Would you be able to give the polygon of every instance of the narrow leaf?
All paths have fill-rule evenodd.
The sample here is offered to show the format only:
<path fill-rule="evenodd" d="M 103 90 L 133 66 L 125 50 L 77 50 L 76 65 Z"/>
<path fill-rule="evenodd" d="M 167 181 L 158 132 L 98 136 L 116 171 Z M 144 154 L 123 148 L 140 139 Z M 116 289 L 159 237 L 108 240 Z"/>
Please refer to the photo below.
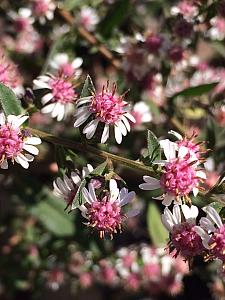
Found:
<path fill-rule="evenodd" d="M 80 98 L 82 98 L 87 97 L 91 95 L 91 91 L 95 91 L 95 88 L 91 78 L 90 75 L 87 75 L 87 76 L 85 80 L 84 85 L 81 92 Z"/>
<path fill-rule="evenodd" d="M 14 93 L 11 89 L 4 85 L 0 83 L 0 103 L 3 110 L 6 116 L 11 115 L 9 114 L 15 115 L 19 115 L 22 113 L 22 109 L 19 101 Z"/>
<path fill-rule="evenodd" d="M 158 247 L 158 246 L 162 246 L 166 245 L 168 238 L 168 233 L 166 229 L 164 227 L 161 221 L 161 216 L 160 212 L 155 203 L 151 202 L 153 203 L 149 203 L 148 207 L 147 216 L 147 223 L 148 231 L 154 245 Z"/>
<path fill-rule="evenodd" d="M 149 130 L 148 131 L 147 138 L 148 156 L 151 162 L 157 159 L 161 159 L 161 156 L 160 145 L 157 138 L 154 133 Z"/>
<path fill-rule="evenodd" d="M 219 82 L 213 82 L 213 83 L 198 85 L 200 86 L 190 87 L 179 92 L 173 95 L 171 98 L 174 99 L 179 96 L 188 97 L 195 97 L 203 95 L 208 93 L 214 89 L 218 83 Z"/>

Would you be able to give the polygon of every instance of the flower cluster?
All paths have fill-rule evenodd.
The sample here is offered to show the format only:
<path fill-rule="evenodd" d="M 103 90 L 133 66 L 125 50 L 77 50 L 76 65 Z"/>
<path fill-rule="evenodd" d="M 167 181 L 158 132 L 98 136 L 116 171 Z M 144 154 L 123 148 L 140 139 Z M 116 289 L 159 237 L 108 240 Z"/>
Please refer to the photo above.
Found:
<path fill-rule="evenodd" d="M 155 248 L 145 244 L 141 244 L 140 246 L 131 246 L 127 248 L 125 247 L 118 249 L 113 257 L 104 258 L 94 264 L 92 253 L 86 253 L 76 252 L 72 253 L 68 267 L 71 274 L 77 278 L 80 286 L 83 288 L 87 288 L 95 284 L 96 282 L 109 287 L 122 287 L 130 291 L 137 292 L 141 290 L 146 292 L 153 296 L 159 296 L 162 290 L 166 294 L 172 294 L 174 295 L 180 292 L 182 288 L 182 278 L 188 271 L 188 265 L 183 261 L 180 255 L 175 262 L 169 254 L 166 254 L 163 248 Z"/>

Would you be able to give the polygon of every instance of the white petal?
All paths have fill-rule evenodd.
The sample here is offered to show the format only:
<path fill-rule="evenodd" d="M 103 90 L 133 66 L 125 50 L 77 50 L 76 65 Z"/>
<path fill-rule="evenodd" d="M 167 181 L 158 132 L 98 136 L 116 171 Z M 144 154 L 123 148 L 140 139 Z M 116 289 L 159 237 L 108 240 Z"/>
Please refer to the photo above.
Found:
<path fill-rule="evenodd" d="M 101 143 L 104 143 L 108 140 L 109 136 L 109 125 L 107 124 L 105 124 L 101 139 Z"/>
<path fill-rule="evenodd" d="M 82 125 L 89 117 L 92 113 L 86 109 L 86 113 L 84 113 L 77 118 L 74 124 L 74 127 L 78 127 Z"/>
<path fill-rule="evenodd" d="M 185 205 L 181 205 L 181 208 L 183 213 L 186 220 L 191 219 L 196 219 L 198 215 L 198 210 L 197 206 L 193 205 L 190 208 L 188 205 L 184 204 Z"/>
<path fill-rule="evenodd" d="M 90 204 L 92 204 L 93 201 L 89 194 L 88 190 L 85 188 L 83 188 L 82 191 L 82 193 L 86 201 Z"/>
<path fill-rule="evenodd" d="M 0 125 L 1 125 L 5 124 L 6 120 L 5 116 L 3 112 L 1 112 L 0 115 Z"/>
<path fill-rule="evenodd" d="M 34 145 L 38 145 L 41 144 L 41 139 L 38 137 L 27 137 L 25 141 L 26 144 Z"/>
<path fill-rule="evenodd" d="M 77 69 L 78 68 L 82 65 L 83 61 L 83 59 L 79 57 L 77 57 L 77 58 L 73 60 L 72 64 L 73 68 Z"/>
<path fill-rule="evenodd" d="M 57 117 L 60 112 L 61 108 L 62 110 L 63 105 L 61 103 L 57 102 L 55 105 L 53 110 L 52 111 L 52 115 L 51 113 L 52 117 L 53 118 Z"/>
<path fill-rule="evenodd" d="M 81 181 L 80 177 L 77 173 L 73 172 L 71 172 L 71 177 L 73 181 L 75 184 L 75 185 L 79 185 Z"/>
<path fill-rule="evenodd" d="M 121 121 L 120 120 L 117 124 L 118 128 L 119 127 L 122 134 L 122 135 L 126 136 L 127 134 L 127 129 L 123 122 Z"/>
<path fill-rule="evenodd" d="M 112 203 L 118 198 L 119 194 L 119 190 L 117 186 L 117 183 L 115 179 L 111 179 L 109 183 L 110 193 L 110 202 Z"/>
<path fill-rule="evenodd" d="M 158 179 L 153 178 L 149 176 L 144 176 L 144 181 L 147 183 L 143 183 L 139 185 L 139 189 L 140 188 L 144 190 L 152 190 L 159 189 L 161 187 L 160 182 Z"/>
<path fill-rule="evenodd" d="M 41 101 L 43 105 L 47 104 L 51 99 L 52 101 L 53 95 L 54 94 L 49 93 L 45 95 L 44 95 L 41 100 Z"/>
<path fill-rule="evenodd" d="M 120 202 L 120 206 L 123 206 L 127 204 L 133 200 L 136 194 L 134 193 L 136 192 L 131 191 L 133 192 L 129 192 Z"/>
<path fill-rule="evenodd" d="M 29 164 L 25 157 L 23 155 L 19 154 L 16 158 L 15 156 L 15 161 L 20 164 L 23 168 L 27 169 L 29 166 Z"/>
<path fill-rule="evenodd" d="M 181 146 L 178 148 L 178 157 L 183 158 L 188 154 L 189 150 L 187 147 Z"/>
<path fill-rule="evenodd" d="M 216 210 L 212 207 L 211 206 L 207 206 L 204 210 L 205 210 L 212 221 L 215 222 L 215 223 L 219 228 L 223 226 L 223 224 L 219 215 Z"/>
<path fill-rule="evenodd" d="M 134 209 L 126 213 L 126 215 L 128 218 L 137 216 L 140 212 L 140 210 L 136 209 Z"/>
<path fill-rule="evenodd" d="M 50 87 L 47 83 L 40 80 L 33 80 L 34 86 L 34 90 L 37 89 L 42 89 L 47 88 L 45 89 L 50 89 Z"/>
<path fill-rule="evenodd" d="M 86 138 L 89 139 L 91 139 L 95 133 L 98 125 L 99 121 L 98 119 L 95 119 L 93 120 L 85 126 L 83 130 L 83 134 L 86 134 Z"/>
<path fill-rule="evenodd" d="M 178 140 L 182 140 L 183 139 L 182 135 L 181 135 L 175 131 L 172 130 L 171 129 L 168 133 L 175 136 Z"/>
<path fill-rule="evenodd" d="M 176 224 L 182 223 L 181 222 L 181 217 L 180 206 L 178 205 L 174 205 L 173 210 L 173 216 L 175 220 Z"/>
<path fill-rule="evenodd" d="M 202 178 L 203 179 L 207 179 L 206 175 L 204 171 L 197 171 L 196 174 L 196 176 Z"/>
<path fill-rule="evenodd" d="M 164 200 L 162 202 L 163 205 L 168 206 L 170 205 L 175 198 L 175 196 L 171 194 L 166 193 L 164 197 Z"/>
<path fill-rule="evenodd" d="M 131 122 L 136 123 L 136 121 L 134 117 L 132 117 L 134 116 L 129 113 L 125 113 L 124 116 L 130 120 Z"/>
<path fill-rule="evenodd" d="M 121 144 L 122 140 L 122 134 L 119 127 L 118 126 L 114 126 L 115 136 L 116 142 L 119 144 Z"/>
<path fill-rule="evenodd" d="M 52 112 L 56 104 L 54 103 L 50 103 L 52 104 L 49 104 L 41 109 L 41 112 L 44 113 L 48 113 Z"/>
<path fill-rule="evenodd" d="M 176 153 L 177 145 L 173 142 L 169 141 L 171 140 L 165 139 L 167 140 L 161 140 L 160 142 L 160 146 L 162 147 L 167 160 L 168 161 L 169 161 L 176 158 Z"/>
<path fill-rule="evenodd" d="M 199 191 L 200 190 L 196 187 L 194 187 L 192 191 L 193 191 L 193 195 L 196 197 Z"/>
<path fill-rule="evenodd" d="M 23 149 L 34 155 L 38 155 L 39 151 L 35 146 L 31 145 L 24 144 L 23 147 Z"/>
<path fill-rule="evenodd" d="M 128 132 L 130 132 L 131 126 L 130 128 L 130 124 L 126 117 L 122 116 L 121 119 L 124 123 L 124 124 L 126 127 Z"/>
<path fill-rule="evenodd" d="M 92 200 L 93 201 L 97 201 L 97 200 L 94 187 L 93 184 L 89 183 L 88 187 L 89 191 L 89 196 Z"/>
<path fill-rule="evenodd" d="M 65 105 L 62 105 L 60 110 L 58 110 L 57 122 L 58 121 L 59 122 L 63 120 L 65 113 Z"/>

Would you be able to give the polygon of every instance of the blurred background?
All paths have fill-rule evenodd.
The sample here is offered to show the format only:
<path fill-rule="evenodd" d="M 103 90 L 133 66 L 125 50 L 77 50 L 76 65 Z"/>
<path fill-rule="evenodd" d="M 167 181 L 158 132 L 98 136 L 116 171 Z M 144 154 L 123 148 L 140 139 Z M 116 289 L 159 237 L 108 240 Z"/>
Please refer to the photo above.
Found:
<path fill-rule="evenodd" d="M 146 129 L 150 129 L 159 137 L 167 137 L 170 128 L 190 136 L 196 131 L 200 140 L 206 140 L 205 149 L 211 149 L 206 159 L 207 181 L 204 189 L 212 189 L 225 167 L 225 104 L 224 99 L 225 83 L 225 1 L 189 0 L 180 1 L 158 0 L 67 0 L 63 1 L 45 0 L 0 0 L 0 81 L 12 88 L 20 99 L 25 111 L 30 114 L 30 126 L 75 141 L 80 141 L 80 131 L 74 128 L 74 106 L 69 112 L 64 121 L 58 122 L 47 114 L 41 113 L 41 94 L 32 92 L 33 80 L 41 74 L 58 72 L 61 66 L 57 55 L 62 54 L 77 76 L 74 80 L 75 92 L 80 95 L 87 73 L 91 77 L 98 92 L 108 80 L 117 83 L 118 94 L 128 92 L 125 97 L 136 120 L 129 134 L 118 147 L 113 139 L 101 149 L 135 160 L 141 155 L 144 162 L 146 147 Z M 192 262 L 192 270 L 182 257 L 175 259 L 165 250 L 169 235 L 161 223 L 160 216 L 163 207 L 151 197 L 158 196 L 152 192 L 144 192 L 137 188 L 144 174 L 115 164 L 115 171 L 126 182 L 129 189 L 138 193 L 133 205 L 141 211 L 139 215 L 126 221 L 121 233 L 114 236 L 113 240 L 107 239 L 101 240 L 97 234 L 83 224 L 83 219 L 77 211 L 65 212 L 66 202 L 53 194 L 53 181 L 66 170 L 80 169 L 88 163 L 96 167 L 100 160 L 89 153 L 77 153 L 42 142 L 39 155 L 27 171 L 16 165 L 11 165 L 9 170 L 0 170 L 0 299 L 7 300 L 59 299 L 112 300 L 195 299 L 204 300 L 225 298 L 224 282 L 215 263 L 205 263 L 199 258 Z M 197 198 L 197 205 L 204 206 L 203 199 Z"/>

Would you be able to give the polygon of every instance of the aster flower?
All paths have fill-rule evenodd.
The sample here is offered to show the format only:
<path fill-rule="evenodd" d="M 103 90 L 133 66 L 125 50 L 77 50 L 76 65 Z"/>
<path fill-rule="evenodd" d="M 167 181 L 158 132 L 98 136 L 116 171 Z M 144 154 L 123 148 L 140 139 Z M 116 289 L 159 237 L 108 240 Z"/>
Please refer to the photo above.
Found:
<path fill-rule="evenodd" d="M 100 233 L 100 238 L 104 238 L 107 233 L 112 238 L 114 233 L 117 233 L 118 229 L 121 232 L 123 219 L 126 217 L 131 217 L 136 216 L 139 212 L 136 210 L 131 210 L 126 213 L 123 212 L 123 206 L 127 204 L 132 201 L 135 196 L 135 192 L 128 192 L 127 188 L 118 189 L 116 181 L 112 178 L 109 183 L 109 191 L 96 197 L 96 193 L 93 184 L 89 182 L 88 189 L 83 188 L 83 195 L 86 201 L 84 204 L 78 207 L 81 211 L 83 217 L 87 219 L 86 225 L 95 228 Z"/>
<path fill-rule="evenodd" d="M 83 26 L 85 26 L 83 27 L 89 31 L 94 31 L 99 21 L 99 18 L 96 12 L 96 10 L 90 7 L 82 7 L 82 8 L 78 17 L 78 23 Z"/>
<path fill-rule="evenodd" d="M 98 124 L 104 124 L 104 128 L 101 139 L 101 143 L 105 143 L 109 137 L 110 126 L 114 126 L 115 135 L 115 139 L 119 145 L 122 141 L 122 137 L 127 135 L 130 130 L 130 124 L 128 120 L 135 123 L 135 119 L 130 113 L 126 112 L 124 108 L 127 104 L 124 100 L 124 95 L 121 96 L 116 94 L 116 86 L 114 83 L 112 92 L 109 89 L 109 82 L 107 82 L 107 85 L 103 87 L 101 92 L 97 94 L 93 92 L 91 96 L 80 98 L 77 103 L 76 120 L 73 127 L 79 127 L 87 121 L 89 121 L 83 129 L 83 134 L 85 134 L 87 139 L 91 139 L 94 135 L 96 131 Z"/>
<path fill-rule="evenodd" d="M 17 95 L 23 93 L 22 80 L 22 78 L 13 62 L 8 59 L 5 55 L 3 51 L 2 52 L 0 48 L 0 83 L 1 83 L 12 89 Z"/>
<path fill-rule="evenodd" d="M 34 157 L 33 155 L 37 155 L 39 152 L 35 146 L 41 143 L 40 138 L 31 136 L 31 134 L 25 129 L 23 129 L 21 125 L 29 118 L 26 116 L 18 115 L 20 116 L 10 115 L 6 118 L 3 113 L 0 113 L 0 167 L 3 169 L 8 169 L 8 160 L 10 160 L 14 163 L 15 160 L 19 164 L 26 169 L 29 167 L 29 162 L 33 161 Z"/>
<path fill-rule="evenodd" d="M 79 57 L 75 58 L 71 63 L 69 57 L 66 53 L 59 53 L 55 55 L 50 63 L 50 65 L 51 67 L 59 72 L 59 74 L 66 76 L 71 77 L 75 75 L 76 78 L 80 77 L 82 71 L 83 70 L 79 69 L 83 62 L 82 58 Z"/>
<path fill-rule="evenodd" d="M 181 254 L 184 258 L 189 259 L 196 255 L 200 255 L 203 250 L 203 247 L 201 239 L 195 230 L 196 220 L 198 213 L 198 208 L 193 205 L 190 207 L 184 204 L 180 206 L 175 204 L 173 207 L 173 213 L 166 207 L 162 216 L 162 222 L 166 228 L 170 233 L 170 239 L 169 244 L 171 251 L 176 250 L 176 255 Z"/>
<path fill-rule="evenodd" d="M 225 36 L 225 22 L 224 18 L 216 16 L 210 20 L 210 23 L 212 27 L 209 29 L 208 34 L 209 35 L 211 39 L 215 40 L 219 40 L 220 41 L 224 40 Z"/>
<path fill-rule="evenodd" d="M 209 258 L 216 258 L 222 261 L 224 269 L 225 267 L 225 226 L 222 221 L 219 215 L 215 209 L 209 205 L 203 209 L 206 213 L 206 217 L 202 217 L 200 220 L 200 226 L 195 226 L 195 231 L 198 233 L 202 240 L 202 242 L 205 248 L 209 250 Z"/>
<path fill-rule="evenodd" d="M 183 146 L 178 147 L 178 145 L 168 140 L 163 140 L 162 144 L 166 160 L 155 160 L 154 163 L 163 166 L 163 172 L 160 179 L 158 179 L 148 176 L 144 176 L 143 178 L 145 182 L 139 185 L 140 188 L 144 190 L 149 190 L 162 189 L 165 194 L 155 199 L 163 200 L 162 204 L 169 206 L 174 200 L 178 204 L 182 204 L 182 200 L 189 202 L 191 201 L 188 196 L 192 191 L 195 197 L 199 191 L 199 183 L 206 178 L 205 174 L 202 170 L 198 170 L 195 165 L 195 161 L 192 156 L 187 161 L 186 157 L 188 153 L 189 149 Z"/>
<path fill-rule="evenodd" d="M 141 124 L 151 122 L 152 118 L 152 115 L 149 106 L 143 101 L 141 101 L 134 104 L 133 109 L 131 112 L 132 116 L 134 117 L 136 122 L 132 126 L 136 128 L 136 127 L 140 127 Z"/>
<path fill-rule="evenodd" d="M 183 15 L 184 18 L 188 20 L 191 20 L 198 15 L 198 7 L 191 1 L 185 0 L 181 0 L 183 1 L 178 2 L 176 6 L 172 6 L 171 11 L 171 15 L 175 16 L 179 15 L 177 14 Z"/>
<path fill-rule="evenodd" d="M 45 89 L 47 90 L 46 94 L 42 97 L 41 101 L 44 106 L 41 111 L 43 113 L 51 113 L 52 118 L 57 118 L 57 121 L 61 121 L 66 115 L 66 114 L 70 112 L 77 97 L 72 81 L 72 78 L 66 78 L 62 76 L 54 76 L 50 74 L 46 75 L 40 76 L 33 81 L 35 90 L 40 89 Z"/>
<path fill-rule="evenodd" d="M 54 191 L 52 192 L 58 197 L 63 198 L 66 203 L 68 208 L 72 203 L 79 189 L 81 181 L 84 178 L 93 171 L 93 167 L 89 164 L 88 163 L 87 167 L 83 167 L 81 176 L 79 176 L 77 172 L 71 172 L 70 178 L 66 175 L 63 176 L 63 179 L 59 177 L 53 182 Z"/>
<path fill-rule="evenodd" d="M 34 21 L 34 17 L 33 19 L 31 15 L 32 14 L 31 10 L 28 8 L 20 8 L 17 13 L 13 11 L 11 11 L 9 12 L 9 16 L 10 16 L 14 23 L 15 30 L 18 32 L 25 31 L 23 30 L 28 30 L 32 25 Z"/>
<path fill-rule="evenodd" d="M 53 0 L 32 0 L 32 9 L 34 16 L 38 18 L 38 19 L 41 24 L 45 24 L 46 22 L 46 20 L 52 20 L 54 17 L 54 13 L 56 6 Z"/>

